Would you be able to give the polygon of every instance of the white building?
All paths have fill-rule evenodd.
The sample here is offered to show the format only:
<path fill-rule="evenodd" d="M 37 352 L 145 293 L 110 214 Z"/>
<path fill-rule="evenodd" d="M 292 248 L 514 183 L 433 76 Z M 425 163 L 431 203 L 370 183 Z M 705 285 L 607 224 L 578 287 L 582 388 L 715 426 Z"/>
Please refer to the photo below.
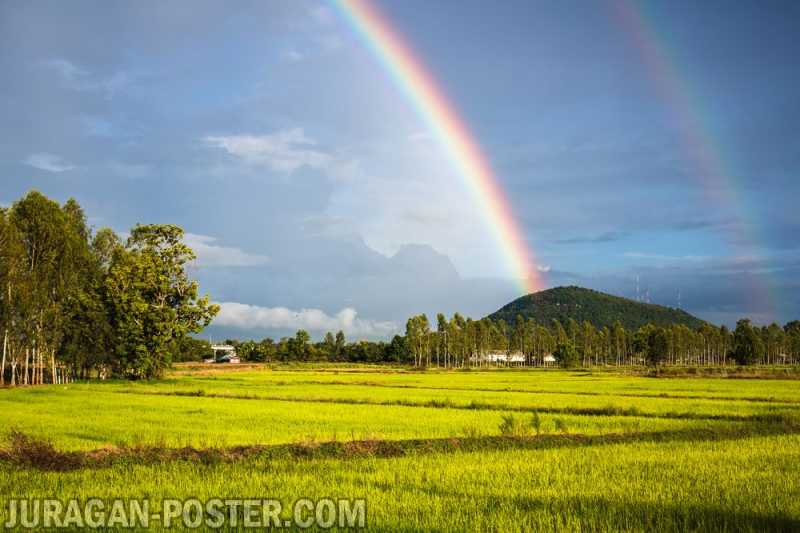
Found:
<path fill-rule="evenodd" d="M 214 353 L 214 358 L 206 362 L 225 363 L 239 363 L 240 359 L 233 345 L 212 345 L 211 348 Z"/>
<path fill-rule="evenodd" d="M 525 355 L 521 352 L 517 351 L 509 353 L 502 351 L 491 351 L 484 354 L 479 358 L 474 355 L 471 359 L 474 361 L 500 363 L 525 364 Z"/>

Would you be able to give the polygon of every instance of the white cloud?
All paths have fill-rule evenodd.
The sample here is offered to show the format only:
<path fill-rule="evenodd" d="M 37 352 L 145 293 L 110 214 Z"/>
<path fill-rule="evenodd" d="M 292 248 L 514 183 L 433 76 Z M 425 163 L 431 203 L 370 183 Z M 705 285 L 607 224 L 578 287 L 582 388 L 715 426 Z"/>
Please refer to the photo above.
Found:
<path fill-rule="evenodd" d="M 95 91 L 104 93 L 107 99 L 112 98 L 117 91 L 127 86 L 133 81 L 131 76 L 128 72 L 120 70 L 108 76 L 97 76 L 67 60 L 62 58 L 53 58 L 39 62 L 40 67 L 51 70 L 56 73 L 65 87 L 73 90 L 91 92 Z"/>
<path fill-rule="evenodd" d="M 296 63 L 301 61 L 305 58 L 304 54 L 295 49 L 292 49 L 285 52 L 282 57 L 286 61 L 292 63 Z"/>
<path fill-rule="evenodd" d="M 332 156 L 316 148 L 316 141 L 306 136 L 302 128 L 293 128 L 262 136 L 246 135 L 218 136 L 208 136 L 203 139 L 209 145 L 223 149 L 232 155 L 252 165 L 265 165 L 278 172 L 290 173 L 305 165 L 312 168 L 327 168 L 334 160 Z"/>
<path fill-rule="evenodd" d="M 89 75 L 88 71 L 78 67 L 70 61 L 59 58 L 55 58 L 40 62 L 41 66 L 52 70 L 59 74 L 62 79 L 69 82 L 74 82 Z"/>
<path fill-rule="evenodd" d="M 56 173 L 64 172 L 74 169 L 76 167 L 59 156 L 54 154 L 43 152 L 30 154 L 23 162 L 25 164 L 38 169 Z"/>
<path fill-rule="evenodd" d="M 184 242 L 193 249 L 197 257 L 195 262 L 197 266 L 204 267 L 245 267 L 263 265 L 269 263 L 269 257 L 262 255 L 250 254 L 238 248 L 221 246 L 214 243 L 218 240 L 215 237 L 186 233 L 184 238 Z"/>
<path fill-rule="evenodd" d="M 551 268 L 551 266 L 549 265 L 537 265 L 536 268 L 539 272 L 545 273 L 550 272 Z"/>
<path fill-rule="evenodd" d="M 235 302 L 221 302 L 220 311 L 215 320 L 213 325 L 234 327 L 242 329 L 303 329 L 314 332 L 336 331 L 341 330 L 350 335 L 385 336 L 397 331 L 397 325 L 392 322 L 381 322 L 358 318 L 356 310 L 349 308 L 344 308 L 332 317 L 319 309 L 302 309 L 297 312 L 284 307 L 276 307 L 272 308 L 243 304 Z"/>

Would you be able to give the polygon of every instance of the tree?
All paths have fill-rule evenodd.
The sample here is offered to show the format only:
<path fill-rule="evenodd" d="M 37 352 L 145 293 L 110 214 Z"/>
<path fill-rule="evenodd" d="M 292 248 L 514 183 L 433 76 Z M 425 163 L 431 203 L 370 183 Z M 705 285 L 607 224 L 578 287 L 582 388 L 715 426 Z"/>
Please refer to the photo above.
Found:
<path fill-rule="evenodd" d="M 114 331 L 115 354 L 114 369 L 117 374 L 135 379 L 159 377 L 170 362 L 169 349 L 172 342 L 190 333 L 196 333 L 209 324 L 220 308 L 209 303 L 208 296 L 198 297 L 198 282 L 189 279 L 184 266 L 196 258 L 191 249 L 182 242 L 183 230 L 176 225 L 136 225 L 125 246 L 114 251 L 105 285 L 111 309 L 111 320 Z"/>
<path fill-rule="evenodd" d="M 399 335 L 395 335 L 385 351 L 386 360 L 394 362 L 407 362 L 407 358 L 408 350 L 405 338 Z"/>
<path fill-rule="evenodd" d="M 573 368 L 578 366 L 580 359 L 579 353 L 575 348 L 573 344 L 568 341 L 564 342 L 559 342 L 553 355 L 553 356 L 562 368 Z"/>
<path fill-rule="evenodd" d="M 763 342 L 751 323 L 749 319 L 743 319 L 738 321 L 734 331 L 733 350 L 733 356 L 739 365 L 748 365 L 756 363 L 764 351 L 764 346 Z"/>
<path fill-rule="evenodd" d="M 332 332 L 328 331 L 324 338 L 323 344 L 323 348 L 329 360 L 336 360 L 337 352 L 337 347 L 335 338 Z"/>
<path fill-rule="evenodd" d="M 276 355 L 276 346 L 274 341 L 272 338 L 266 337 L 258 343 L 259 362 L 268 362 L 272 360 Z"/>
<path fill-rule="evenodd" d="M 788 363 L 797 363 L 800 358 L 800 321 L 791 321 L 784 326 L 786 337 L 787 350 L 789 355 Z"/>
<path fill-rule="evenodd" d="M 667 357 L 669 349 L 669 340 L 666 331 L 662 328 L 654 327 L 649 330 L 647 337 L 646 359 L 649 364 L 653 366 L 657 366 L 663 362 Z"/>
<path fill-rule="evenodd" d="M 310 359 L 311 350 L 309 349 L 310 335 L 306 330 L 299 329 L 296 333 L 295 338 L 289 339 L 288 346 L 288 354 L 291 360 L 298 361 L 304 361 Z"/>
<path fill-rule="evenodd" d="M 12 320 L 17 354 L 25 353 L 22 384 L 40 384 L 44 382 L 46 367 L 52 383 L 56 381 L 56 356 L 62 345 L 69 323 L 68 310 L 74 306 L 82 286 L 85 260 L 88 255 L 87 230 L 82 212 L 74 200 L 70 200 L 62 207 L 38 192 L 31 191 L 13 205 L 8 218 L 17 247 L 15 252 L 17 268 L 10 291 L 15 316 Z"/>
<path fill-rule="evenodd" d="M 649 352 L 649 343 L 651 335 L 655 329 L 655 326 L 651 324 L 640 327 L 633 335 L 632 346 L 635 354 L 642 356 L 646 359 Z"/>
<path fill-rule="evenodd" d="M 345 348 L 346 344 L 346 338 L 344 332 L 341 330 L 339 330 L 336 335 L 335 339 L 335 343 L 337 354 L 342 352 Z"/>
<path fill-rule="evenodd" d="M 439 366 L 439 357 L 442 356 L 444 360 L 444 366 L 448 368 L 449 358 L 448 324 L 445 315 L 441 313 L 437 313 L 437 366 Z"/>
<path fill-rule="evenodd" d="M 414 356 L 414 366 L 420 366 L 426 362 L 426 357 L 429 358 L 430 336 L 430 329 L 428 320 L 426 314 L 414 316 L 409 318 L 406 324 L 406 338 L 409 346 Z M 428 365 L 430 360 L 427 360 Z"/>

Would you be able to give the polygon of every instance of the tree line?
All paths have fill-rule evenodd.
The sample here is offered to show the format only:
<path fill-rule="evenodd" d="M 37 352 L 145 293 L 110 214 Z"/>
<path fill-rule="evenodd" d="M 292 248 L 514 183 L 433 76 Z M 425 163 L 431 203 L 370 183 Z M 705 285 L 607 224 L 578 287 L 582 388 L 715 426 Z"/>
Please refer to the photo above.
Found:
<path fill-rule="evenodd" d="M 73 198 L 61 205 L 34 190 L 7 208 L 0 208 L 0 331 L 2 338 L 0 385 L 61 383 L 93 377 L 148 379 L 161 376 L 173 361 L 203 360 L 214 355 L 208 342 L 192 337 L 210 323 L 220 308 L 199 294 L 197 282 L 189 278 L 186 267 L 196 256 L 183 241 L 183 229 L 171 224 L 136 225 L 125 240 L 108 227 L 92 231 L 80 206 Z M 745 318 L 733 329 L 705 324 L 693 329 L 683 325 L 660 326 L 648 325 L 629 331 L 620 322 L 598 329 L 589 322 L 552 320 L 548 325 L 518 316 L 512 323 L 487 318 L 474 320 L 455 313 L 450 319 L 439 313 L 434 326 L 424 314 L 408 318 L 404 335 L 396 335 L 389 341 L 347 341 L 343 332 L 327 333 L 321 341 L 313 343 L 308 332 L 299 330 L 294 337 L 231 342 L 243 360 L 257 362 L 319 361 L 409 364 L 418 367 L 466 368 L 493 365 L 544 366 L 556 363 L 565 366 L 664 364 L 668 365 L 793 364 L 800 362 L 800 321 L 757 327 Z"/>
<path fill-rule="evenodd" d="M 253 362 L 287 362 L 320 361 L 363 363 L 397 363 L 423 367 L 458 368 L 492 366 L 545 366 L 557 364 L 566 367 L 588 366 L 679 365 L 683 366 L 752 365 L 791 365 L 800 363 L 800 321 L 793 321 L 780 328 L 776 323 L 759 328 L 746 319 L 740 320 L 734 330 L 707 324 L 695 329 L 682 325 L 660 327 L 649 324 L 631 331 L 618 322 L 611 327 L 597 328 L 587 321 L 580 323 L 570 319 L 565 324 L 553 319 L 547 326 L 519 316 L 513 324 L 489 319 L 473 320 L 456 313 L 449 319 L 438 313 L 435 328 L 424 314 L 408 318 L 404 335 L 396 335 L 390 342 L 361 340 L 348 343 L 343 332 L 328 332 L 320 342 L 312 342 L 308 332 L 300 329 L 294 337 L 241 341 L 229 339 L 225 342 L 234 345 L 242 360 Z M 182 360 L 200 360 L 211 355 L 211 345 L 206 341 L 191 339 L 178 357 Z"/>
<path fill-rule="evenodd" d="M 195 258 L 191 249 L 182 242 L 183 231 L 179 226 L 160 224 L 136 225 L 125 240 L 109 228 L 92 231 L 78 202 L 71 198 L 62 205 L 33 190 L 9 207 L 0 209 L 0 332 L 2 336 L 2 358 L 0 362 L 0 384 L 17 385 L 64 383 L 97 375 L 137 379 L 159 377 L 169 365 L 178 345 L 191 333 L 197 333 L 211 321 L 219 309 L 206 298 L 198 296 L 198 284 L 187 276 L 186 265 Z"/>

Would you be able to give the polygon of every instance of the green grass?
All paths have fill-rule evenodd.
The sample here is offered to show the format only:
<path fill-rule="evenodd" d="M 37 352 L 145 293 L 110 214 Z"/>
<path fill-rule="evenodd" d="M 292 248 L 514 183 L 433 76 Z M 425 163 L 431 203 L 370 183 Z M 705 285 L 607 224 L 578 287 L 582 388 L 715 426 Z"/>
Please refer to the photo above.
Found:
<path fill-rule="evenodd" d="M 8 498 L 40 496 L 79 497 L 148 497 L 155 505 L 163 498 L 195 496 L 276 497 L 288 504 L 301 496 L 367 497 L 369 527 L 380 530 L 708 530 L 800 530 L 800 385 L 793 380 L 697 378 L 654 379 L 607 372 L 522 371 L 418 372 L 341 367 L 332 369 L 180 371 L 157 383 L 108 382 L 0 391 L 1 426 L 50 441 L 56 449 L 81 453 L 102 448 L 121 449 L 118 460 L 59 473 L 0 459 L 0 521 L 4 521 Z M 198 458 L 167 450 L 186 446 L 219 450 Z M 145 449 L 163 450 L 145 460 L 137 456 Z M 231 446 L 248 446 L 231 455 Z M 537 435 L 533 412 L 540 421 Z"/>

